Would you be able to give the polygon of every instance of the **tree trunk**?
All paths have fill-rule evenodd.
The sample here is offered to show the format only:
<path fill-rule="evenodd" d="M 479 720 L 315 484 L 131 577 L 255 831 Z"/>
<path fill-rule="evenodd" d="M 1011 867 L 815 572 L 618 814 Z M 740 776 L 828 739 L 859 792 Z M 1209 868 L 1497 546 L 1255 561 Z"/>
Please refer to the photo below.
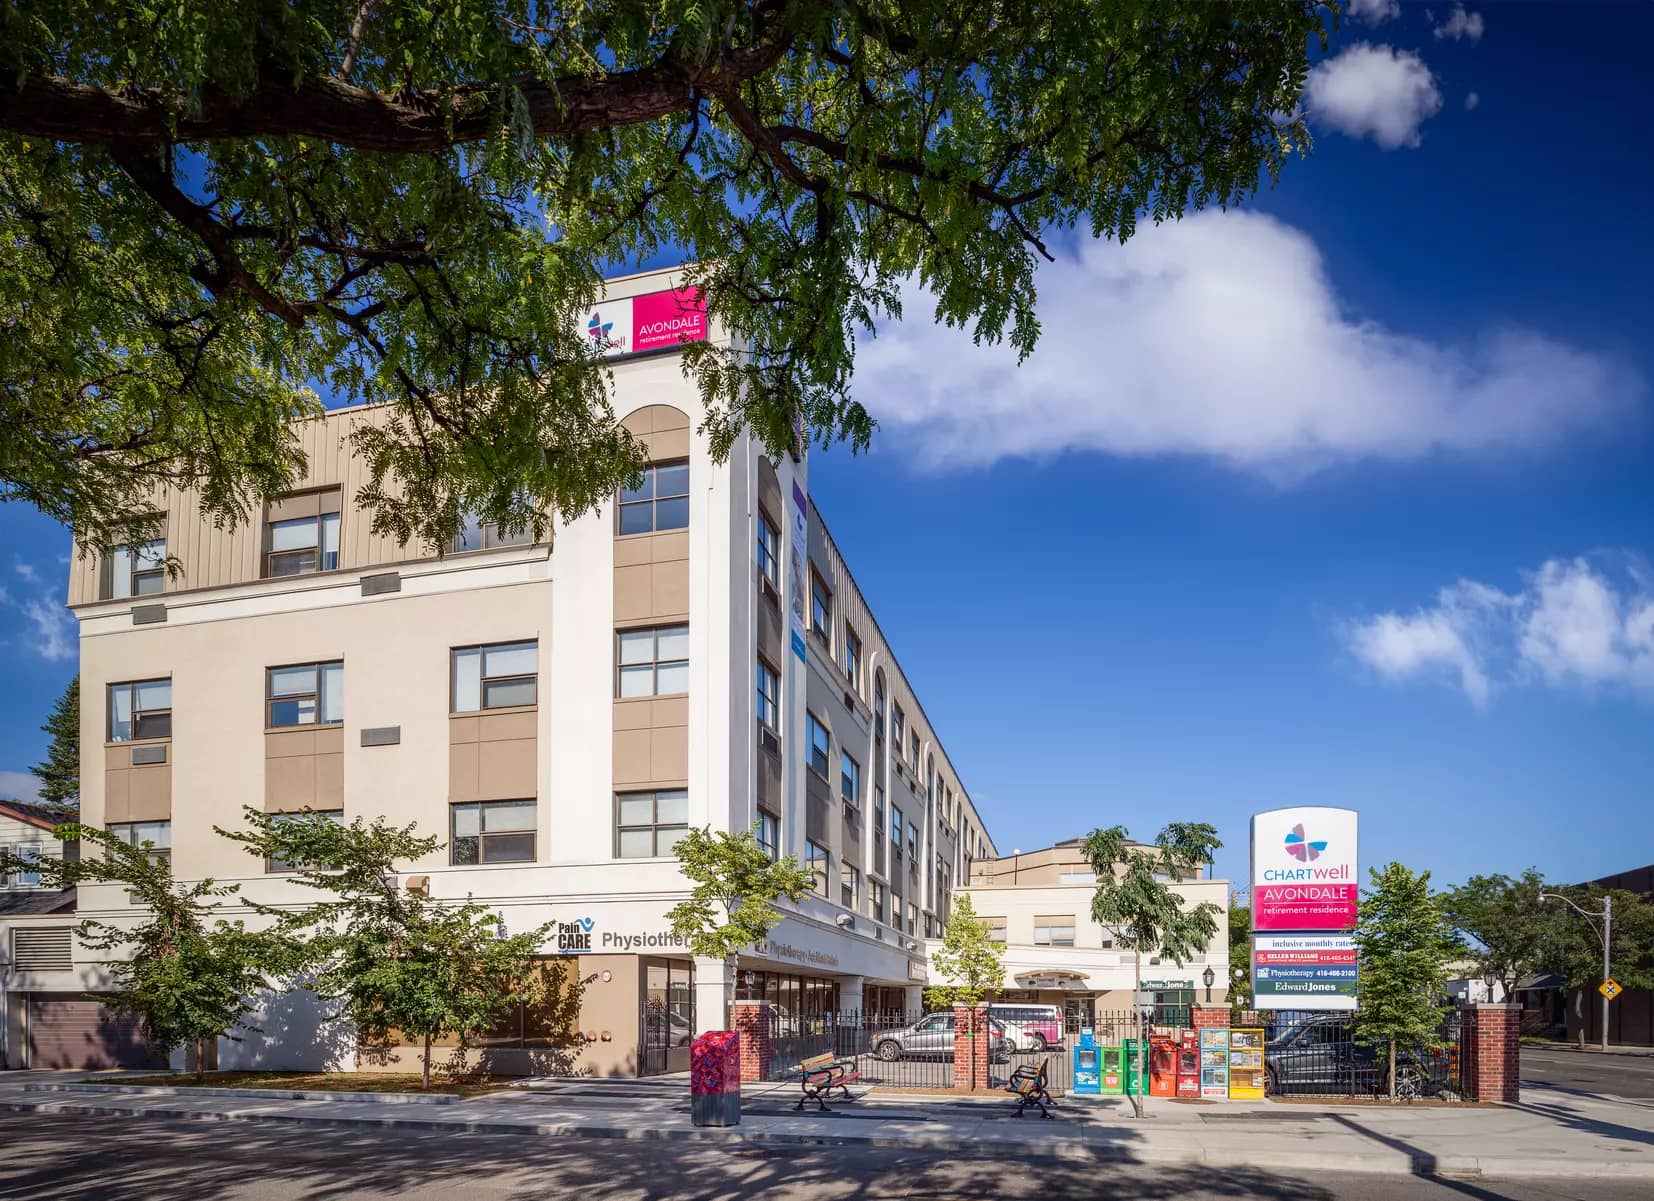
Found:
<path fill-rule="evenodd" d="M 1392 1103 L 1397 1099 L 1396 1084 L 1396 1040 L 1392 1037 L 1388 1042 L 1388 1085 L 1389 1098 Z"/>
<path fill-rule="evenodd" d="M 423 1060 L 423 1074 L 422 1087 L 423 1091 L 429 1091 L 431 1083 L 431 1065 L 432 1035 L 428 1032 L 424 1035 L 423 1046 L 424 1051 Z"/>
<path fill-rule="evenodd" d="M 205 1068 L 205 1042 L 204 1038 L 197 1038 L 195 1046 L 195 1080 L 197 1084 L 204 1084 Z"/>
<path fill-rule="evenodd" d="M 1572 1006 L 1575 1023 L 1576 1042 L 1579 1049 L 1583 1050 L 1586 1038 L 1586 1026 L 1584 1014 L 1584 987 L 1573 990 Z"/>
<path fill-rule="evenodd" d="M 1144 1110 L 1141 1090 L 1146 1087 L 1147 1065 L 1147 1025 L 1143 1017 L 1141 1001 L 1141 949 L 1134 946 L 1133 954 L 1134 970 L 1133 1008 L 1135 1028 L 1138 1036 L 1137 1054 L 1138 1058 L 1137 1085 L 1131 1091 L 1135 1117 L 1143 1118 Z"/>

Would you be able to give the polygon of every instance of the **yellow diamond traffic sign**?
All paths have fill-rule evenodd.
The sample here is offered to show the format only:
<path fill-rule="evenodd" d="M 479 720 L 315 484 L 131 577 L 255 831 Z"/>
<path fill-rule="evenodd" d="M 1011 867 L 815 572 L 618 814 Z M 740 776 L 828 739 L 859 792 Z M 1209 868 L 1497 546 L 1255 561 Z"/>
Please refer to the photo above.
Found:
<path fill-rule="evenodd" d="M 1598 991 L 1607 999 L 1611 1001 L 1616 998 L 1619 993 L 1623 991 L 1621 986 L 1613 979 L 1609 978 L 1600 985 Z"/>

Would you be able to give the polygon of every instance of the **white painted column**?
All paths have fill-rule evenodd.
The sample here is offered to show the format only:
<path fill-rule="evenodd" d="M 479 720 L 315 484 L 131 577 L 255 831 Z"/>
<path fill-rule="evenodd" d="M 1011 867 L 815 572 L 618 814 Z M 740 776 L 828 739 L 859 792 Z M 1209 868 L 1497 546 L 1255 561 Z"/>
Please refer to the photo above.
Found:
<path fill-rule="evenodd" d="M 923 1011 L 923 986 L 915 985 L 905 987 L 905 1009 L 908 1016 L 915 1015 Z"/>
<path fill-rule="evenodd" d="M 734 962 L 696 956 L 693 961 L 694 971 L 695 1034 L 731 1028 L 729 1006 L 734 997 Z"/>
<path fill-rule="evenodd" d="M 845 976 L 838 978 L 838 1007 L 840 1012 L 859 1014 L 863 1011 L 864 978 L 860 976 Z"/>

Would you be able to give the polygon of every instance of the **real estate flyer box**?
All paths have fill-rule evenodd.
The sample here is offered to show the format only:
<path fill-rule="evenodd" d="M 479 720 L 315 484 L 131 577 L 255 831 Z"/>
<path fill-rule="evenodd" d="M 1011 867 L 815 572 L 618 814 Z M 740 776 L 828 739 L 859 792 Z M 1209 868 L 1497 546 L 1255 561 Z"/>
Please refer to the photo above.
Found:
<path fill-rule="evenodd" d="M 1225 1099 L 1229 1094 L 1229 1078 L 1230 1032 L 1228 1028 L 1205 1028 L 1200 1031 L 1200 1096 L 1206 1099 Z"/>
<path fill-rule="evenodd" d="M 1262 1100 L 1265 1096 L 1264 1033 L 1263 1028 L 1234 1028 L 1229 1031 L 1229 1098 L 1234 1099 Z"/>

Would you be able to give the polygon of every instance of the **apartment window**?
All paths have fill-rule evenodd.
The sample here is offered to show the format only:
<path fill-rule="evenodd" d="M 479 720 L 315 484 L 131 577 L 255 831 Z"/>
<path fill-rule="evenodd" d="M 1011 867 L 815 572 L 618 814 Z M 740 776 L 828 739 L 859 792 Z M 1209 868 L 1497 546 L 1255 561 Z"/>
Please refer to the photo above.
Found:
<path fill-rule="evenodd" d="M 303 818 L 323 818 L 341 826 L 345 824 L 343 810 L 330 810 L 320 811 L 313 810 L 293 813 L 272 814 L 272 825 L 279 825 Z M 305 864 L 267 857 L 265 867 L 267 873 L 283 873 L 301 870 Z"/>
<path fill-rule="evenodd" d="M 171 737 L 171 679 L 162 679 L 115 684 L 108 686 L 108 740 L 112 742 L 166 738 Z"/>
<path fill-rule="evenodd" d="M 910 759 L 911 765 L 915 771 L 917 771 L 920 755 L 920 736 L 916 730 L 910 733 Z"/>
<path fill-rule="evenodd" d="M 904 899 L 899 889 L 900 885 L 893 882 L 891 889 L 891 903 L 888 922 L 899 933 L 903 928 Z"/>
<path fill-rule="evenodd" d="M 1002 916 L 986 916 L 979 918 L 987 928 L 987 934 L 990 941 L 1003 944 L 1007 941 L 1007 919 Z"/>
<path fill-rule="evenodd" d="M 683 625 L 624 630 L 617 632 L 618 654 L 617 697 L 626 698 L 679 694 L 688 692 L 688 627 Z"/>
<path fill-rule="evenodd" d="M 619 533 L 623 535 L 685 529 L 689 523 L 689 468 L 687 459 L 648 465 L 644 471 L 641 484 L 636 489 L 624 489 L 620 494 L 619 517 Z"/>
<path fill-rule="evenodd" d="M 759 810 L 755 827 L 755 838 L 759 846 L 772 862 L 779 860 L 779 821 L 775 816 L 763 810 Z"/>
<path fill-rule="evenodd" d="M 1061 947 L 1073 947 L 1075 943 L 1075 918 L 1071 915 L 1065 916 L 1039 916 L 1035 917 L 1034 942 L 1036 946 Z"/>
<path fill-rule="evenodd" d="M 918 910 L 915 903 L 909 902 L 907 908 L 907 932 L 911 935 L 916 935 L 918 931 Z"/>
<path fill-rule="evenodd" d="M 340 494 L 338 488 L 283 498 L 268 504 L 266 514 L 265 576 L 276 577 L 335 570 L 339 565 L 340 525 Z"/>
<path fill-rule="evenodd" d="M 846 808 L 846 817 L 853 816 L 853 811 L 859 807 L 861 793 L 860 788 L 860 766 L 857 760 L 845 752 L 841 752 L 841 771 L 840 788 L 841 798 Z"/>
<path fill-rule="evenodd" d="M 533 862 L 535 858 L 537 803 L 531 799 L 451 804 L 450 862 L 454 865 Z"/>
<path fill-rule="evenodd" d="M 916 862 L 918 835 L 917 827 L 911 823 L 908 824 L 908 854 Z"/>
<path fill-rule="evenodd" d="M 813 889 L 819 895 L 825 898 L 828 894 L 828 870 L 829 852 L 811 839 L 806 842 L 806 867 L 812 878 Z"/>
<path fill-rule="evenodd" d="M 617 794 L 617 856 L 621 858 L 663 857 L 672 854 L 674 847 L 687 830 L 687 791 L 683 789 Z"/>
<path fill-rule="evenodd" d="M 884 884 L 876 880 L 869 881 L 871 904 L 871 915 L 875 921 L 882 922 L 886 921 L 886 889 Z"/>
<path fill-rule="evenodd" d="M 171 840 L 171 821 L 148 821 L 144 822 L 112 823 L 106 827 L 109 834 L 117 840 L 136 847 L 147 847 L 152 858 L 164 861 L 170 860 Z"/>
<path fill-rule="evenodd" d="M 465 713 L 488 709 L 535 705 L 537 701 L 537 641 L 527 641 L 454 648 L 451 653 L 452 713 Z"/>
<path fill-rule="evenodd" d="M 107 599 L 114 599 L 157 594 L 164 590 L 165 574 L 166 544 L 164 539 L 115 547 L 105 557 L 102 596 Z"/>
<path fill-rule="evenodd" d="M 476 514 L 468 512 L 461 516 L 461 529 L 449 545 L 449 552 L 456 553 L 507 546 L 526 545 L 533 542 L 533 529 L 527 526 L 513 532 L 492 521 L 483 521 Z"/>
<path fill-rule="evenodd" d="M 905 718 L 901 705 L 893 703 L 891 709 L 891 745 L 898 759 L 902 750 L 904 739 Z"/>
<path fill-rule="evenodd" d="M 811 577 L 811 630 L 824 646 L 831 646 L 832 595 L 819 575 L 812 570 Z"/>
<path fill-rule="evenodd" d="M 25 868 L 8 874 L 0 873 L 0 889 L 31 889 L 40 887 L 40 874 L 38 870 Z M 41 859 L 43 846 L 38 840 L 9 846 L 0 846 L 0 851 L 7 851 L 18 858 L 37 865 Z"/>
<path fill-rule="evenodd" d="M 779 681 L 778 674 L 761 656 L 756 663 L 756 709 L 758 720 L 772 731 L 778 730 L 778 711 Z"/>
<path fill-rule="evenodd" d="M 891 841 L 895 846 L 897 854 L 901 852 L 904 817 L 900 806 L 892 805 L 890 809 L 890 833 Z"/>
<path fill-rule="evenodd" d="M 853 690 L 860 694 L 862 686 L 862 647 L 861 640 L 852 627 L 846 624 L 844 632 L 844 669 Z"/>
<path fill-rule="evenodd" d="M 874 805 L 873 824 L 876 837 L 882 837 L 885 827 L 886 792 L 882 785 L 876 784 L 874 790 Z"/>
<path fill-rule="evenodd" d="M 342 722 L 342 661 L 267 668 L 267 727 L 274 728 L 313 724 L 326 724 Z"/>
<path fill-rule="evenodd" d="M 778 568 L 779 530 L 766 514 L 760 511 L 756 522 L 756 543 L 755 554 L 758 567 L 763 577 L 773 585 L 779 587 Z"/>
<path fill-rule="evenodd" d="M 1059 874 L 1059 883 L 1065 885 L 1077 885 L 1096 884 L 1098 875 L 1093 871 L 1078 871 L 1076 872 L 1064 872 Z"/>
<path fill-rule="evenodd" d="M 860 882 L 860 873 L 856 867 L 847 864 L 841 866 L 840 879 L 840 886 L 841 890 L 840 903 L 842 907 L 854 911 L 858 902 Z"/>
<path fill-rule="evenodd" d="M 812 770 L 825 780 L 830 770 L 830 736 L 828 731 L 813 714 L 807 712 L 806 722 L 809 747 L 809 764 Z"/>

